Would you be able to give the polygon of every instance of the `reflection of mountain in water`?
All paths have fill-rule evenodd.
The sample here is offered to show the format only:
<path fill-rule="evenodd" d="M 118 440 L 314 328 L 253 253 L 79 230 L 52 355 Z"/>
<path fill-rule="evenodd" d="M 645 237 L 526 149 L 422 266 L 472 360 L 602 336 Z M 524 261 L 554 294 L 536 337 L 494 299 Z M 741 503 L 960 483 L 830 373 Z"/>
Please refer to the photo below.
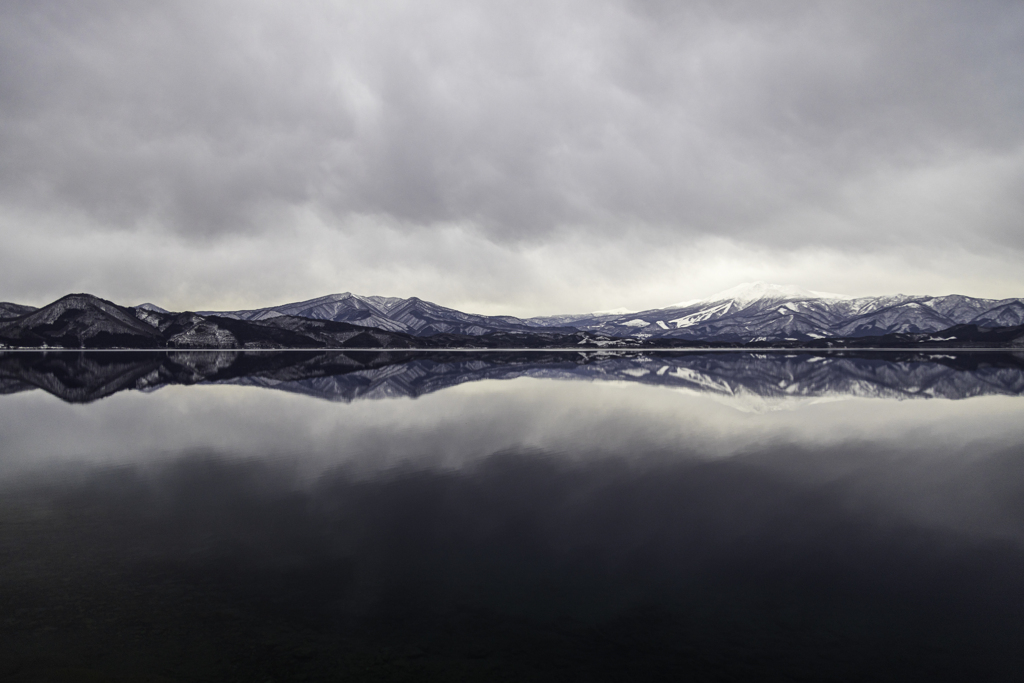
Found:
<path fill-rule="evenodd" d="M 97 353 L 81 352 L 0 354 L 0 394 L 10 394 L 38 387 L 68 402 L 85 403 L 128 389 L 151 390 L 167 384 L 220 383 L 278 389 L 336 401 L 419 396 L 467 382 L 490 379 L 537 378 L 634 382 L 689 390 L 725 397 L 757 397 L 767 399 L 834 397 L 927 398 L 961 399 L 979 395 L 1024 395 L 1024 354 L 999 352 L 967 353 L 758 353 L 736 352 L 639 353 L 504 352 L 500 353 L 318 352 L 251 353 L 223 351 L 219 352 Z"/>

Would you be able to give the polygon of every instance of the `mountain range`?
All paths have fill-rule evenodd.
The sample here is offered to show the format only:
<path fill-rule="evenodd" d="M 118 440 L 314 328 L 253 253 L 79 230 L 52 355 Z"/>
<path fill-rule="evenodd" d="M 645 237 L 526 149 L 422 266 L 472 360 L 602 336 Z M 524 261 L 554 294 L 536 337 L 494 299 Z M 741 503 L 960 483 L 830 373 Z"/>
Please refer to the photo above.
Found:
<path fill-rule="evenodd" d="M 901 295 L 856 298 L 757 282 L 743 284 L 704 299 L 679 302 L 666 307 L 630 313 L 597 314 L 535 318 L 530 323 L 538 325 L 570 325 L 580 330 L 599 331 L 614 336 L 646 338 L 666 338 L 732 342 L 771 341 L 807 341 L 816 339 L 869 337 L 897 334 L 937 333 L 959 325 L 969 325 L 981 328 L 1000 328 L 1024 325 L 1024 299 L 991 300 L 955 295 L 934 297 Z"/>
<path fill-rule="evenodd" d="M 119 349 L 289 349 L 356 348 L 362 349 L 521 348 L 571 347 L 601 345 L 614 342 L 621 346 L 639 346 L 640 340 L 611 340 L 603 335 L 563 328 L 486 329 L 477 334 L 438 333 L 424 336 L 324 318 L 303 317 L 283 314 L 245 319 L 240 316 L 211 313 L 170 312 L 151 304 L 128 308 L 88 294 L 71 294 L 39 309 L 21 307 L 12 318 L 0 316 L 0 348 Z M 5 310 L 12 310 L 17 305 L 3 304 Z"/>
<path fill-rule="evenodd" d="M 962 325 L 988 329 L 1024 326 L 1024 298 L 995 300 L 953 295 L 936 297 L 903 295 L 858 298 L 758 282 L 740 285 L 703 299 L 684 301 L 664 307 L 635 312 L 618 310 L 590 313 L 523 318 L 467 314 L 415 298 L 403 299 L 342 293 L 302 302 L 254 310 L 211 312 L 206 313 L 244 320 L 265 320 L 282 315 L 340 321 L 423 337 L 443 333 L 479 335 L 498 330 L 521 332 L 540 329 L 559 332 L 588 331 L 622 339 L 672 339 L 737 343 L 873 337 L 895 334 L 923 334 L 940 332 Z"/>
<path fill-rule="evenodd" d="M 902 295 L 856 298 L 758 282 L 745 284 L 709 297 L 637 312 L 615 311 L 523 318 L 469 314 L 419 299 L 341 294 L 260 309 L 174 313 L 149 303 L 127 308 L 88 294 L 68 295 L 40 309 L 13 303 L 0 303 L 0 344 L 9 347 L 113 348 L 433 348 L 670 347 L 700 345 L 906 345 L 934 344 L 947 345 L 1024 346 L 1024 298 L 996 300 L 953 295 L 935 297 Z"/>

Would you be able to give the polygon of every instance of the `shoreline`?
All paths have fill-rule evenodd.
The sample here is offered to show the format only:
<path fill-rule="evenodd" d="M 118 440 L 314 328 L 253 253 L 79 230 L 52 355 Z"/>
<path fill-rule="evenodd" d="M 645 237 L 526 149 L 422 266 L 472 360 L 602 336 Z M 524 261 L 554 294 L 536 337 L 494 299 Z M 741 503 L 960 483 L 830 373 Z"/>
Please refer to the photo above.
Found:
<path fill-rule="evenodd" d="M 0 353 L 169 353 L 193 352 L 210 353 L 218 352 L 263 353 L 300 352 L 386 352 L 431 353 L 451 352 L 468 353 L 555 352 L 595 353 L 618 352 L 649 353 L 691 353 L 724 352 L 740 353 L 765 352 L 777 353 L 786 352 L 809 352 L 824 353 L 856 351 L 903 352 L 910 351 L 945 352 L 1024 352 L 1024 347 L 832 347 L 828 348 L 812 347 L 796 347 L 648 348 L 624 347 L 596 348 L 592 347 L 516 348 L 511 347 L 495 348 L 456 347 L 452 348 L 359 348 L 337 347 L 287 348 L 154 348 L 146 349 L 132 348 L 78 349 L 43 347 L 25 348 L 0 348 Z"/>

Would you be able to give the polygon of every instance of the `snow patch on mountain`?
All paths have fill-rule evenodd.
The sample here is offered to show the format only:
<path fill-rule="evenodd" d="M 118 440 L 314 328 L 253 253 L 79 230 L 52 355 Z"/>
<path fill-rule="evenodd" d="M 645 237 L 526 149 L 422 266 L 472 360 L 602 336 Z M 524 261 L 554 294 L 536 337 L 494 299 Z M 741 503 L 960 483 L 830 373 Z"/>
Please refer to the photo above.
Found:
<path fill-rule="evenodd" d="M 717 306 L 711 307 L 692 314 L 668 321 L 675 324 L 677 329 L 679 328 L 692 326 L 705 321 L 717 314 L 725 314 L 733 304 L 731 301 Z"/>

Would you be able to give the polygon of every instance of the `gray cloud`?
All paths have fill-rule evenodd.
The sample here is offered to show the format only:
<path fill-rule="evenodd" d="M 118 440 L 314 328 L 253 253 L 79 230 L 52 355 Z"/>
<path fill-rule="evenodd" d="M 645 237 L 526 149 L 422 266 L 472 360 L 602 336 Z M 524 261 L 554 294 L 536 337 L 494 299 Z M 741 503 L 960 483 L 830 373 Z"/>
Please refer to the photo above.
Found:
<path fill-rule="evenodd" d="M 628 230 L 638 241 L 678 246 L 710 235 L 755 245 L 864 249 L 866 244 L 960 243 L 967 232 L 976 251 L 1003 244 L 1020 249 L 1024 171 L 1024 7 L 1015 2 L 804 3 L 708 2 L 421 3 L 227 2 L 139 4 L 99 0 L 69 1 L 4 2 L 0 21 L 0 210 L 19 217 L 26 230 L 57 222 L 79 230 L 138 231 L 204 243 L 240 233 L 272 240 L 304 212 L 343 232 L 353 221 L 373 216 L 394 229 L 419 231 L 455 224 L 511 249 L 579 236 L 608 239 Z"/>

